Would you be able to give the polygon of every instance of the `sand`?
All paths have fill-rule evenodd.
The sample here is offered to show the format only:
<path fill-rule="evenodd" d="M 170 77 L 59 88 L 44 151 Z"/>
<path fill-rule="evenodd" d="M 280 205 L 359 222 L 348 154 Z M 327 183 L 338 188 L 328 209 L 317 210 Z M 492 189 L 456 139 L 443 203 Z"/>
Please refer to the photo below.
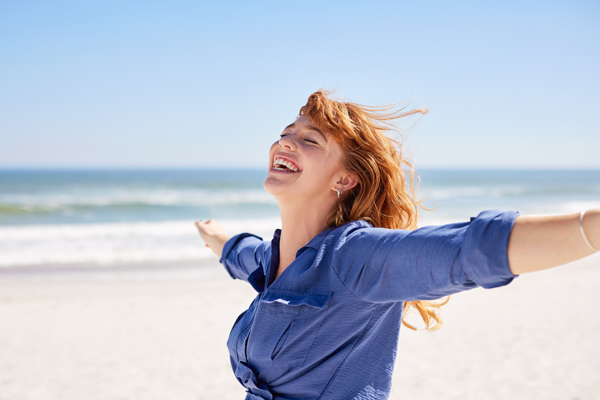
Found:
<path fill-rule="evenodd" d="M 200 266 L 158 266 L 150 268 L 124 268 L 119 272 L 88 268 L 80 271 L 56 268 L 42 268 L 0 273 L 0 400 L 99 400 L 138 399 L 151 400 L 244 399 L 245 393 L 232 374 L 225 344 L 231 325 L 254 297 L 254 291 L 244 282 L 232 280 L 215 259 Z M 600 399 L 600 306 L 596 298 L 600 289 L 600 254 L 569 265 L 520 277 L 508 286 L 491 290 L 477 289 L 455 295 L 444 309 L 445 328 L 434 333 L 402 331 L 391 399 L 544 399 L 571 400 Z"/>

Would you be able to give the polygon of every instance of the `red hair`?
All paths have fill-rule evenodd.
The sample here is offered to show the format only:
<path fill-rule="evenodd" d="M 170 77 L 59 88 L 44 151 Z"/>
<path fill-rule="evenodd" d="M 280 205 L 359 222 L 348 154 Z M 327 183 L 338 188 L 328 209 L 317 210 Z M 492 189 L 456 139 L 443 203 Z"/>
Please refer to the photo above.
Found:
<path fill-rule="evenodd" d="M 343 167 L 358 178 L 358 184 L 348 192 L 343 195 L 329 215 L 327 221 L 328 226 L 340 226 L 353 220 L 364 220 L 369 222 L 375 227 L 416 230 L 419 207 L 425 209 L 417 195 L 418 184 L 413 165 L 402 155 L 402 144 L 386 135 L 387 132 L 399 130 L 390 121 L 416 114 L 425 114 L 429 111 L 425 108 L 403 111 L 406 107 L 394 111 L 395 105 L 379 107 L 361 105 L 353 103 L 333 100 L 330 91 L 320 90 L 311 95 L 306 104 L 300 110 L 299 115 L 308 117 L 311 121 L 329 134 L 342 148 L 344 155 L 342 161 Z M 406 312 L 414 308 L 421 316 L 428 330 L 437 329 L 442 325 L 438 312 L 440 306 L 447 303 L 449 297 L 445 302 L 439 303 L 424 301 L 405 302 L 402 323 L 413 330 L 417 329 L 405 321 Z"/>

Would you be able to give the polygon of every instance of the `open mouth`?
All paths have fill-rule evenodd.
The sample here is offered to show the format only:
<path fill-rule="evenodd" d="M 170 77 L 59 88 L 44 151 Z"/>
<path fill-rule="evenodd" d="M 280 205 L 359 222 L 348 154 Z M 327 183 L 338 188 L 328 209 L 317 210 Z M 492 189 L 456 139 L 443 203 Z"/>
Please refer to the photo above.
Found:
<path fill-rule="evenodd" d="M 299 168 L 291 162 L 288 161 L 281 158 L 275 158 L 273 165 L 274 170 L 290 172 L 298 172 Z"/>

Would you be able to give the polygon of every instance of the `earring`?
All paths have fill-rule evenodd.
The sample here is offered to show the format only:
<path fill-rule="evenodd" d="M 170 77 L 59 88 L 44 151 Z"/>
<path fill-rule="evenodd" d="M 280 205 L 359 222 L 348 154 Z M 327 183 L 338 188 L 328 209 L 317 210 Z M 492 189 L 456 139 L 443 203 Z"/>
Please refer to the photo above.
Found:
<path fill-rule="evenodd" d="M 337 189 L 336 187 L 337 196 L 339 199 L 342 193 L 342 189 Z"/>

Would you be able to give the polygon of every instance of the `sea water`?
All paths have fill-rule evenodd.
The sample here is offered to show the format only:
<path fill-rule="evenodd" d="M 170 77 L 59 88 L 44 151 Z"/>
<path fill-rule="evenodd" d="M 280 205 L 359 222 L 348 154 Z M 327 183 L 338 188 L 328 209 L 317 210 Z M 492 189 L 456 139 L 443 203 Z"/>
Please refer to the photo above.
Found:
<path fill-rule="evenodd" d="M 222 170 L 196 169 L 160 169 L 30 170 L 0 170 L 0 267 L 15 268 L 31 266 L 76 265 L 80 268 L 165 263 L 192 263 L 215 257 L 203 244 L 194 225 L 195 220 L 216 219 L 223 225 L 229 234 L 252 232 L 268 240 L 280 225 L 277 203 L 262 187 L 267 171 L 256 169 Z M 465 221 L 486 209 L 516 210 L 523 214 L 545 214 L 570 213 L 600 206 L 600 170 L 435 170 L 418 170 L 420 178 L 419 195 L 425 198 L 424 205 L 434 210 L 421 212 L 419 226 Z"/>

